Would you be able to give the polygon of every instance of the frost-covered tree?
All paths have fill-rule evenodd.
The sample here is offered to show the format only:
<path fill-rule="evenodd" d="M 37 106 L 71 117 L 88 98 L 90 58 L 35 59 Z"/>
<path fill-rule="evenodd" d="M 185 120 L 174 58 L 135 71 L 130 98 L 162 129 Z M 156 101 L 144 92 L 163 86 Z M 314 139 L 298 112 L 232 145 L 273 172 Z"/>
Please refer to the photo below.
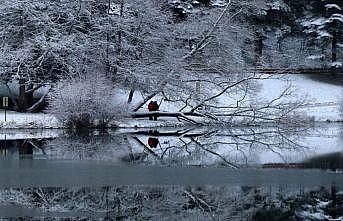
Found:
<path fill-rule="evenodd" d="M 275 68 L 280 67 L 289 67 L 295 65 L 294 61 L 297 57 L 293 51 L 290 52 L 288 49 L 290 45 L 286 44 L 289 37 L 297 36 L 297 28 L 295 24 L 296 19 L 293 10 L 290 5 L 290 2 L 285 0 L 267 0 L 262 2 L 261 7 L 258 13 L 254 13 L 248 17 L 251 31 L 253 32 L 253 38 L 247 40 L 247 44 L 253 45 L 253 57 L 249 59 L 249 63 L 255 66 L 267 66 Z M 294 43 L 294 48 L 290 48 L 293 50 L 299 46 Z M 290 40 L 294 42 L 294 39 Z"/>
<path fill-rule="evenodd" d="M 324 48 L 329 46 L 330 50 L 330 56 L 331 66 L 339 67 L 342 64 L 338 62 L 337 52 L 338 54 L 338 48 L 342 46 L 343 38 L 342 40 L 343 32 L 343 5 L 342 1 L 336 0 L 326 0 L 324 1 L 316 0 L 312 1 L 308 8 L 308 11 L 305 11 L 305 18 L 302 22 L 305 32 L 309 37 L 313 41 L 317 44 L 319 44 L 322 49 L 322 53 L 316 57 L 324 59 L 326 57 Z M 315 58 L 315 56 L 311 57 Z"/>
<path fill-rule="evenodd" d="M 63 1 L 6 1 L 1 2 L 0 11 L 0 37 L 1 50 L 0 48 L 1 77 L 4 83 L 12 82 L 19 84 L 19 92 L 13 92 L 9 86 L 12 101 L 15 105 L 18 111 L 34 111 L 42 101 L 44 97 L 36 103 L 32 102 L 33 93 L 44 85 L 47 89 L 51 83 L 64 78 L 74 76 L 81 76 L 85 73 L 89 73 L 93 72 L 104 73 L 106 69 L 105 63 L 103 58 L 106 50 L 106 36 L 100 27 L 107 27 L 103 23 L 104 19 L 108 17 L 104 4 L 77 0 L 71 1 L 61 0 Z"/>
<path fill-rule="evenodd" d="M 113 90 L 113 86 L 109 80 L 104 76 L 100 75 L 88 75 L 88 74 L 79 77 L 63 80 L 53 87 L 52 92 L 49 94 L 48 99 L 49 103 L 48 112 L 54 114 L 63 124 L 69 128 L 97 127 L 103 128 L 108 126 L 111 121 L 124 114 L 125 110 L 124 106 L 120 104 L 116 104 L 113 98 L 114 93 Z"/>
<path fill-rule="evenodd" d="M 60 33 L 61 29 L 57 16 L 57 3 L 36 1 L 5 1 L 1 2 L 0 11 L 0 37 L 0 55 L 0 61 L 2 68 L 1 76 L 4 82 L 17 82 L 19 86 L 18 99 L 11 95 L 11 99 L 18 111 L 31 111 L 35 109 L 42 100 L 39 100 L 36 104 L 32 103 L 33 93 L 49 81 L 56 79 L 60 74 L 64 73 L 67 69 L 60 52 L 63 47 L 63 38 Z M 15 94 L 12 90 L 9 94 Z"/>
<path fill-rule="evenodd" d="M 12 96 L 13 103 L 17 103 L 18 111 L 31 111 L 38 106 L 31 103 L 29 98 L 35 90 L 47 84 L 65 79 L 81 78 L 85 75 L 106 76 L 114 86 L 129 92 L 129 104 L 135 91 L 142 94 L 143 99 L 131 105 L 131 111 L 136 112 L 142 108 L 146 102 L 157 95 L 177 107 L 179 112 L 185 111 L 216 120 L 210 113 L 227 109 L 235 111 L 242 107 L 249 109 L 250 104 L 257 105 L 250 99 L 259 87 L 256 81 L 265 78 L 249 73 L 246 58 L 251 51 L 245 43 L 247 38 L 253 39 L 254 31 L 249 25 L 247 17 L 262 13 L 267 8 L 280 7 L 262 1 L 246 0 L 183 2 L 148 0 L 109 0 L 93 1 L 75 0 L 71 1 L 63 0 L 57 2 L 52 0 L 44 1 L 22 1 L 14 2 L 6 0 L 0 9 L 1 36 L 1 75 L 5 82 L 18 82 L 20 86 L 19 100 Z M 184 19 L 175 19 L 175 7 L 179 4 L 183 7 L 188 4 L 192 5 Z"/>
<path fill-rule="evenodd" d="M 180 112 L 185 111 L 198 115 L 210 117 L 199 112 L 210 113 L 219 110 L 230 109 L 234 111 L 238 101 L 240 106 L 248 107 L 250 101 L 248 97 L 256 91 L 257 87 L 256 81 L 264 77 L 249 74 L 246 70 L 247 66 L 244 55 L 249 50 L 244 49 L 245 39 L 251 37 L 251 30 L 246 23 L 246 17 L 262 10 L 262 6 L 257 1 L 222 1 L 222 4 L 199 4 L 187 12 L 187 16 L 182 19 L 174 19 L 174 10 L 175 4 L 186 4 L 186 2 L 180 3 L 175 2 L 150 0 L 146 1 L 137 0 L 133 1 L 109 1 L 107 14 L 101 14 L 97 27 L 99 39 L 103 36 L 107 36 L 99 44 L 98 49 L 107 48 L 103 51 L 106 56 L 98 56 L 106 62 L 110 75 L 117 87 L 127 89 L 130 93 L 128 101 L 130 102 L 135 90 L 143 95 L 143 99 L 139 102 L 131 105 L 131 110 L 135 112 L 141 109 L 147 101 L 157 95 L 166 101 L 174 103 Z M 223 106 L 219 101 L 224 97 L 228 97 Z M 91 7 L 92 3 L 87 2 L 87 7 Z M 107 5 L 103 1 L 104 9 Z M 221 105 L 224 109 L 218 109 Z"/>

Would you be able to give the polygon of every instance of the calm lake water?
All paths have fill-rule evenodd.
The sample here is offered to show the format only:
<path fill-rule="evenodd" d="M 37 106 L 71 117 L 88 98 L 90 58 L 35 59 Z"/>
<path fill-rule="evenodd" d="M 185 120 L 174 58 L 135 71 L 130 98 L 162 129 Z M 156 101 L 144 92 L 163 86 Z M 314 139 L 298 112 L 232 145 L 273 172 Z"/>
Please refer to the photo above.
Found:
<path fill-rule="evenodd" d="M 224 167 L 237 169 L 244 168 L 287 167 L 304 168 L 318 168 L 336 170 L 343 169 L 343 165 L 339 163 L 343 149 L 342 143 L 343 135 L 343 124 L 323 124 L 325 123 L 306 128 L 245 127 L 223 128 L 164 128 L 151 130 L 147 129 L 126 129 L 102 131 L 86 131 L 76 135 L 60 130 L 12 130 L 0 131 L 0 155 L 2 159 L 13 160 L 27 159 L 36 160 L 66 160 L 74 162 L 87 161 L 98 164 L 105 163 L 110 163 L 114 165 L 129 165 L 180 166 L 217 167 Z M 322 161 L 322 165 L 314 163 Z M 330 160 L 336 161 L 333 165 Z"/>
<path fill-rule="evenodd" d="M 54 217 L 57 219 L 80 218 L 115 220 L 176 220 L 219 220 L 264 220 L 269 216 L 269 220 L 305 220 L 314 213 L 340 220 L 339 208 L 343 205 L 343 146 L 341 145 L 343 136 L 343 125 L 322 123 L 305 128 L 283 128 L 267 127 L 197 128 L 126 129 L 102 131 L 87 131 L 77 134 L 59 130 L 12 130 L 0 131 L 0 217 L 8 219 L 12 218 L 29 217 L 34 220 Z M 289 219 L 276 219 L 274 214 L 283 214 Z M 312 211 L 308 210 L 306 205 L 312 205 Z M 311 220 L 321 220 L 316 217 Z"/>

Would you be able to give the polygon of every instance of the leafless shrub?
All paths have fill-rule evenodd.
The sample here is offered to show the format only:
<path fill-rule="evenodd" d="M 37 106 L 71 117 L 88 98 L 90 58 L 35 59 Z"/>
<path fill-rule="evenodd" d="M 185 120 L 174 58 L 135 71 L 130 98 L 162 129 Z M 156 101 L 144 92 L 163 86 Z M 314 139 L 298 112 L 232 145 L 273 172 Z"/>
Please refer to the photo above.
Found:
<path fill-rule="evenodd" d="M 116 104 L 113 100 L 114 93 L 112 85 L 104 76 L 95 74 L 90 76 L 89 74 L 82 77 L 77 77 L 72 79 L 60 81 L 52 90 L 52 93 L 48 96 L 49 103 L 48 112 L 54 114 L 63 124 L 69 128 L 98 127 L 103 128 L 109 126 L 109 123 L 116 118 L 123 115 L 125 109 L 121 104 Z"/>

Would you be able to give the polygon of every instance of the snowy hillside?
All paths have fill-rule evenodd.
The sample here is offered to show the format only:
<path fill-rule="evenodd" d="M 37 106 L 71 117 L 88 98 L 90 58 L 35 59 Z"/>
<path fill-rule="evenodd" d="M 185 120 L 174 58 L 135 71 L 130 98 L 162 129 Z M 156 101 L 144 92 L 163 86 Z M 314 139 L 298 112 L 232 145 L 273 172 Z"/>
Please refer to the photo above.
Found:
<path fill-rule="evenodd" d="M 306 97 L 309 101 L 309 105 L 304 106 L 300 111 L 303 111 L 308 116 L 312 117 L 316 121 L 341 121 L 342 117 L 339 111 L 339 105 L 343 91 L 343 87 L 313 80 L 307 76 L 301 75 L 292 75 L 292 76 L 279 80 L 272 79 L 263 81 L 263 86 L 259 96 L 264 99 L 272 99 L 275 95 L 279 93 L 290 83 L 296 91 L 296 96 L 294 96 L 294 100 L 301 97 Z"/>

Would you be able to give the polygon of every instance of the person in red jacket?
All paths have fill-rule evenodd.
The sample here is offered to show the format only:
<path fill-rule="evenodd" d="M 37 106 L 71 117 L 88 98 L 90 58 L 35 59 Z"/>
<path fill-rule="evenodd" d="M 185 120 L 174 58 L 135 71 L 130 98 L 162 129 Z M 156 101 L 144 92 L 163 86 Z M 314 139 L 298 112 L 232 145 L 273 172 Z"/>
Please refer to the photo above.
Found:
<path fill-rule="evenodd" d="M 154 101 L 153 104 L 153 109 L 154 111 L 158 111 L 159 107 L 158 103 L 156 102 L 158 101 Z M 154 116 L 154 120 L 157 121 L 157 116 Z"/>
<path fill-rule="evenodd" d="M 156 102 L 158 101 L 150 101 L 148 105 L 148 108 L 149 112 L 154 111 L 158 111 L 159 107 L 158 103 Z M 149 116 L 149 120 L 153 120 L 157 121 L 157 116 Z"/>

